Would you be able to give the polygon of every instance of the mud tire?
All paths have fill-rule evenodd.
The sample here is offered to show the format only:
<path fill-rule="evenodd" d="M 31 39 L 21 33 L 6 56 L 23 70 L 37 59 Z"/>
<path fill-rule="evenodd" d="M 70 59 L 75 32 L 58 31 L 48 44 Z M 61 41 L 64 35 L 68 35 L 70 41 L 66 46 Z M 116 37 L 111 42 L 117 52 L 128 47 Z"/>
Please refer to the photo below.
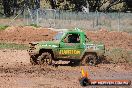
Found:
<path fill-rule="evenodd" d="M 91 66 L 95 66 L 97 63 L 97 55 L 95 54 L 87 54 L 83 57 L 85 58 L 82 58 L 81 65 L 82 65 L 89 66 L 87 65 Z"/>
<path fill-rule="evenodd" d="M 30 63 L 33 65 L 37 65 L 38 63 L 37 62 L 37 58 L 35 56 L 31 56 L 30 59 Z"/>
<path fill-rule="evenodd" d="M 37 61 L 39 65 L 51 65 L 52 63 L 52 57 L 50 53 L 49 52 L 45 52 L 43 53 L 38 57 Z"/>

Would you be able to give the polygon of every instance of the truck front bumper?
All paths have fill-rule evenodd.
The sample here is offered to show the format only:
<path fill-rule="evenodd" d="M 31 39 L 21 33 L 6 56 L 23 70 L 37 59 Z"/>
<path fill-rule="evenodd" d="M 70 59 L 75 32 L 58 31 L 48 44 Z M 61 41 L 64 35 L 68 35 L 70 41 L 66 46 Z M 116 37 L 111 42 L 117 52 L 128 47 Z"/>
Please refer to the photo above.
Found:
<path fill-rule="evenodd" d="M 39 52 L 38 51 L 29 49 L 30 50 L 27 50 L 30 56 L 33 56 L 39 54 Z"/>

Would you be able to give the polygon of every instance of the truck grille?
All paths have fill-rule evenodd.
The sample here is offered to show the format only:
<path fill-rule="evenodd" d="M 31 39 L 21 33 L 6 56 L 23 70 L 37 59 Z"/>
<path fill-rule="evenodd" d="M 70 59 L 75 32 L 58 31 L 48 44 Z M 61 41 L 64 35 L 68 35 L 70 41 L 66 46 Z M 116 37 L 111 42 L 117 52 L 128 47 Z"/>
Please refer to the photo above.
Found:
<path fill-rule="evenodd" d="M 35 44 L 29 43 L 30 45 L 29 44 L 29 49 L 32 50 L 36 49 L 35 46 L 36 45 L 38 44 Z"/>
<path fill-rule="evenodd" d="M 35 46 L 31 46 L 29 47 L 31 51 L 32 50 L 36 49 Z"/>

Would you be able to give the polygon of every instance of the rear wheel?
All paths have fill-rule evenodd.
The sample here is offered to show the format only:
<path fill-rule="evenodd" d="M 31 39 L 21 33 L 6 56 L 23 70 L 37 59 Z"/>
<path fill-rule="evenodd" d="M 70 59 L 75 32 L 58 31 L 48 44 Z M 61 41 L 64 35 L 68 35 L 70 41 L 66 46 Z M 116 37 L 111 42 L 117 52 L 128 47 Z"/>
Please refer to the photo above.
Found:
<path fill-rule="evenodd" d="M 97 55 L 95 54 L 90 54 L 92 53 L 85 55 L 84 58 L 83 58 L 81 63 L 82 65 L 86 65 L 87 66 L 88 65 L 92 66 L 96 65 L 97 61 Z"/>
<path fill-rule="evenodd" d="M 45 52 L 43 53 L 38 57 L 37 61 L 39 65 L 51 65 L 52 63 L 52 57 L 50 53 L 49 52 Z"/>

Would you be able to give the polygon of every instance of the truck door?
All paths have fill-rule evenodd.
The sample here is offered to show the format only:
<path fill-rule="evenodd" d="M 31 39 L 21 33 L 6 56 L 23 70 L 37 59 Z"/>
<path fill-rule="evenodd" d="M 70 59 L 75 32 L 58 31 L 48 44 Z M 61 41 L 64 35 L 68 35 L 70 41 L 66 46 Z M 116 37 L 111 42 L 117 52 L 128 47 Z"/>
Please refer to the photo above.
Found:
<path fill-rule="evenodd" d="M 68 33 L 62 40 L 60 44 L 59 51 L 59 58 L 76 59 L 79 58 L 83 50 L 83 47 L 82 46 L 80 33 Z"/>

